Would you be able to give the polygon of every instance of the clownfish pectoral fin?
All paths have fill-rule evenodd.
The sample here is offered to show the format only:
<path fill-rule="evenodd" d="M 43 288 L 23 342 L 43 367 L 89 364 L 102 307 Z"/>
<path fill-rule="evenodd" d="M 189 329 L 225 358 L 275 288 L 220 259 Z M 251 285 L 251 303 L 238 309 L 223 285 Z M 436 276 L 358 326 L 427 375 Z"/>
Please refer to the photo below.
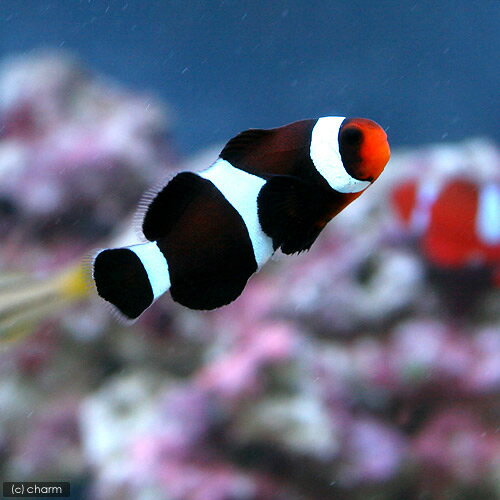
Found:
<path fill-rule="evenodd" d="M 321 190 L 296 178 L 287 176 L 275 176 L 264 185 L 259 194 L 258 201 L 258 213 L 261 226 L 263 230 L 273 241 L 274 249 L 280 248 L 284 254 L 291 254 L 307 250 L 311 247 L 325 225 L 324 221 L 329 209 L 329 202 L 328 195 Z"/>
<path fill-rule="evenodd" d="M 197 180 L 200 177 L 190 172 L 181 172 L 171 179 L 168 183 L 154 198 L 145 213 L 142 225 L 142 230 L 145 237 L 150 241 L 154 241 L 168 234 L 172 227 L 186 209 L 193 199 L 197 197 L 200 191 L 201 187 Z"/>

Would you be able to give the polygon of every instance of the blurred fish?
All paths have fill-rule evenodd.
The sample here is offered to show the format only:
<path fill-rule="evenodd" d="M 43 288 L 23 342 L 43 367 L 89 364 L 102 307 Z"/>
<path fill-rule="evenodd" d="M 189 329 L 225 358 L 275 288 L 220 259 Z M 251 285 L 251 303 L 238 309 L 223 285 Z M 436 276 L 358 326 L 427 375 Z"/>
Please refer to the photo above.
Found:
<path fill-rule="evenodd" d="M 228 142 L 215 162 L 207 169 L 198 173 L 180 172 L 158 194 L 148 196 L 144 204 L 143 233 L 148 243 L 100 251 L 94 260 L 93 274 L 98 294 L 130 319 L 135 319 L 169 288 L 173 299 L 189 308 L 203 310 L 215 309 L 233 301 L 242 293 L 247 281 L 279 248 L 287 255 L 308 250 L 327 223 L 356 198 L 379 177 L 389 159 L 390 151 L 385 132 L 377 123 L 363 118 L 325 117 L 317 119 L 303 120 L 273 129 L 252 129 L 242 132 Z"/>
<path fill-rule="evenodd" d="M 68 305 L 87 296 L 91 289 L 87 272 L 84 265 L 80 262 L 70 266 L 54 276 L 46 279 L 42 279 L 19 273 L 0 274 L 0 341 L 16 340 L 30 333 L 40 321 L 54 315 Z"/>
<path fill-rule="evenodd" d="M 494 282 L 500 287 L 500 184 L 492 182 L 488 183 L 480 183 L 467 179 L 456 177 L 439 183 L 412 180 L 397 186 L 392 193 L 392 201 L 397 213 L 407 229 L 419 238 L 422 251 L 426 259 L 434 266 L 449 269 L 459 269 L 469 267 L 490 267 L 493 271 Z"/>

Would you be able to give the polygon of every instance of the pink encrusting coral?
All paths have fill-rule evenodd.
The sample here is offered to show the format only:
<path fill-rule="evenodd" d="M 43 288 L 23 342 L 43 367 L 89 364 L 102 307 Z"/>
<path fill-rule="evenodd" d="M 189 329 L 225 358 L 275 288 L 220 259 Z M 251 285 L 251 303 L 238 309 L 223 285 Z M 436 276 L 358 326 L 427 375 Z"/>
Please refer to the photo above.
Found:
<path fill-rule="evenodd" d="M 331 223 L 309 252 L 289 257 L 278 255 L 250 281 L 241 297 L 227 307 L 208 313 L 192 312 L 163 297 L 133 326 L 111 321 L 106 308 L 81 293 L 78 304 L 34 325 L 31 335 L 1 346 L 0 358 L 0 451 L 5 460 L 0 467 L 1 477 L 29 480 L 56 478 L 84 486 L 89 499 L 243 500 L 293 500 L 389 498 L 489 500 L 500 495 L 499 412 L 500 390 L 500 326 L 499 291 L 488 272 L 500 262 L 488 263 L 486 274 L 468 261 L 458 268 L 444 270 L 430 261 L 421 242 L 425 231 L 405 224 L 392 196 L 411 177 L 418 183 L 431 178 L 445 186 L 449 179 L 463 179 L 475 187 L 497 182 L 498 148 L 484 139 L 397 152 L 376 185 Z M 137 96 L 91 74 L 69 55 L 53 53 L 18 57 L 5 63 L 0 74 L 0 217 L 5 231 L 0 252 L 0 307 L 23 280 L 10 271 L 53 273 L 94 247 L 121 240 L 130 244 L 133 233 L 124 234 L 141 193 L 166 175 L 173 153 L 165 136 L 169 125 L 162 107 L 148 97 Z M 190 169 L 202 168 L 218 154 L 215 150 L 187 163 Z M 494 213 L 480 222 L 495 224 Z"/>
<path fill-rule="evenodd" d="M 2 225 L 2 245 L 0 249 L 0 270 L 18 275 L 18 281 L 4 285 L 0 278 L 0 338 L 19 334 L 31 323 L 56 312 L 73 300 L 88 294 L 83 281 L 83 269 L 77 269 L 84 254 L 90 254 L 109 240 L 130 217 L 130 207 L 139 202 L 142 192 L 167 173 L 173 157 L 172 148 L 168 139 L 169 123 L 164 107 L 149 95 L 138 96 L 86 70 L 74 57 L 64 53 L 35 52 L 27 56 L 14 57 L 3 62 L 0 71 L 0 214 Z M 63 283 L 30 283 L 30 275 L 58 279 L 53 274 L 65 271 L 64 266 L 74 266 L 73 282 Z"/>
<path fill-rule="evenodd" d="M 500 438 L 497 432 L 493 432 L 471 409 L 463 409 L 459 407 L 439 412 L 431 417 L 414 441 L 413 446 L 414 455 L 421 468 L 421 473 L 428 476 L 430 480 L 429 488 L 439 490 L 451 483 L 455 484 L 457 491 L 464 487 L 479 490 L 484 482 L 484 478 L 498 475 L 498 465 L 500 458 Z"/>
<path fill-rule="evenodd" d="M 169 124 L 162 106 L 150 96 L 137 96 L 92 74 L 70 55 L 46 52 L 11 58 L 4 62 L 0 74 L 0 195 L 2 214 L 8 230 L 2 234 L 2 260 L 12 268 L 19 267 L 25 268 L 57 266 L 76 258 L 116 230 L 116 222 L 128 215 L 131 206 L 138 201 L 142 192 L 164 174 L 172 155 L 166 137 Z"/>

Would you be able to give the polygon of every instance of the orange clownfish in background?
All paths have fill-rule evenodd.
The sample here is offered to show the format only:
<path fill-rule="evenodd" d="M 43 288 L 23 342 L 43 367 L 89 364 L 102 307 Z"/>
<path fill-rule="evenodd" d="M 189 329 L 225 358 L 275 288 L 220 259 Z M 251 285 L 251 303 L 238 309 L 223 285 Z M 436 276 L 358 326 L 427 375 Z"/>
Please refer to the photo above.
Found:
<path fill-rule="evenodd" d="M 392 201 L 396 211 L 406 228 L 419 238 L 422 252 L 428 262 L 435 267 L 450 270 L 478 267 L 487 268 L 491 271 L 491 276 L 495 285 L 500 287 L 500 182 L 478 183 L 468 179 L 456 177 L 441 183 L 436 183 L 412 180 L 404 183 L 395 188 L 392 193 Z"/>

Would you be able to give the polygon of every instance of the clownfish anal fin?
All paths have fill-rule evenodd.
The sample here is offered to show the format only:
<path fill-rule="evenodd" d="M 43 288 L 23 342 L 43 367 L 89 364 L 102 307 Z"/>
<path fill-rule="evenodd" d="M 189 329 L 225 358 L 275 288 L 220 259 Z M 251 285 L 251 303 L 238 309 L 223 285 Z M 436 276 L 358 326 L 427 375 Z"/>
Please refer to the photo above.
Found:
<path fill-rule="evenodd" d="M 302 181 L 296 178 L 287 176 L 275 176 L 264 185 L 259 194 L 258 201 L 258 211 L 259 219 L 262 229 L 273 241 L 274 249 L 280 248 L 284 254 L 291 254 L 307 250 L 311 247 L 325 225 L 326 215 L 331 207 L 328 193 Z"/>
<path fill-rule="evenodd" d="M 154 241 L 168 234 L 172 227 L 186 209 L 193 199 L 197 197 L 200 191 L 199 177 L 195 174 L 190 172 L 181 172 L 174 177 L 170 181 L 156 196 L 152 201 L 145 213 L 142 225 L 142 230 L 145 237 L 150 241 Z"/>
<path fill-rule="evenodd" d="M 243 159 L 254 150 L 267 138 L 272 134 L 272 130 L 268 129 L 249 129 L 240 133 L 228 141 L 228 142 L 220 153 L 220 157 L 225 160 L 234 165 L 238 164 Z"/>

